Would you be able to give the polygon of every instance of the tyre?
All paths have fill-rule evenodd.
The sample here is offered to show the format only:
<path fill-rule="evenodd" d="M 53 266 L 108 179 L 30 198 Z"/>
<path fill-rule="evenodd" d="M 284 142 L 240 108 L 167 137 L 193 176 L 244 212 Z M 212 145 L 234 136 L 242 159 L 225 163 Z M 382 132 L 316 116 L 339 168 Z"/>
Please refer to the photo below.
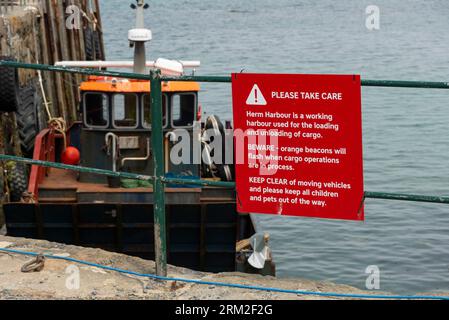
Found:
<path fill-rule="evenodd" d="M 8 178 L 9 184 L 10 198 L 11 202 L 20 202 L 21 199 L 24 192 L 26 192 L 28 188 L 28 169 L 26 165 L 22 163 L 10 163 L 8 170 Z"/>
<path fill-rule="evenodd" d="M 26 156 L 32 156 L 35 139 L 39 131 L 38 114 L 38 110 L 40 103 L 40 98 L 38 95 L 34 86 L 30 85 L 20 89 L 20 94 L 19 105 L 16 114 L 17 129 L 18 129 L 22 152 Z"/>
<path fill-rule="evenodd" d="M 4 180 L 3 173 L 3 169 L 0 165 L 0 206 L 2 202 L 3 204 L 4 196 Z M 1 225 L 1 217 L 0 219 L 0 227 Z"/>
<path fill-rule="evenodd" d="M 85 50 L 86 61 L 91 61 L 95 60 L 94 47 L 95 49 L 94 40 L 94 35 L 92 29 L 89 28 L 91 27 L 89 27 L 84 30 L 84 34 Z"/>
<path fill-rule="evenodd" d="M 100 38 L 100 34 L 98 30 L 95 30 L 93 34 L 93 40 L 95 51 L 95 60 L 103 60 L 101 48 Z"/>
<path fill-rule="evenodd" d="M 223 137 L 225 134 L 225 128 L 219 117 L 215 115 L 211 115 L 206 119 L 205 128 L 207 130 L 213 130 L 215 135 L 220 135 L 220 133 Z"/>
<path fill-rule="evenodd" d="M 18 72 L 17 68 L 6 67 L 0 66 L 0 112 L 14 112 L 17 110 L 19 103 L 19 83 Z M 4 56 L 0 56 L 0 60 L 15 61 L 12 57 Z"/>

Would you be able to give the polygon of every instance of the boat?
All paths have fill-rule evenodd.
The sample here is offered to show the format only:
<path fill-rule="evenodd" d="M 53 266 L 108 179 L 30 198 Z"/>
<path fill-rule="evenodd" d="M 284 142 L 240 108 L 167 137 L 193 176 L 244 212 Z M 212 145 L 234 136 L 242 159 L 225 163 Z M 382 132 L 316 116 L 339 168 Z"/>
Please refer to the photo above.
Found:
<path fill-rule="evenodd" d="M 153 207 L 153 190 L 150 182 L 104 176 L 89 172 L 80 172 L 32 165 L 30 173 L 24 165 L 17 163 L 10 169 L 14 187 L 9 202 L 3 205 L 8 236 L 38 239 L 87 247 L 94 247 L 149 259 L 155 259 Z M 84 167 L 144 175 L 152 172 L 151 119 L 150 81 L 98 76 L 90 76 L 79 85 L 80 101 L 80 119 L 68 126 L 57 119 L 39 133 L 34 141 L 33 160 L 78 164 Z M 169 264 L 206 272 L 228 272 L 235 271 L 275 275 L 275 266 L 270 255 L 262 265 L 251 264 L 249 259 L 254 252 L 249 239 L 258 233 L 251 214 L 237 214 L 235 189 L 231 188 L 168 185 L 166 189 L 167 259 Z M 175 164 L 168 156 L 175 144 L 177 132 L 182 130 L 201 146 L 200 152 L 208 151 L 208 144 L 196 131 L 233 129 L 230 121 L 223 123 L 215 115 L 204 119 L 199 105 L 200 85 L 195 82 L 168 81 L 163 83 L 162 90 L 165 174 L 172 177 L 232 181 L 233 166 L 209 162 Z M 161 70 L 164 75 L 177 76 L 196 71 L 200 66 L 200 61 L 178 61 L 160 58 L 154 61 L 146 61 L 145 43 L 152 39 L 152 32 L 144 27 L 144 11 L 149 6 L 142 0 L 132 7 L 137 11 L 136 25 L 127 35 L 134 50 L 134 61 L 60 61 L 56 65 L 61 66 L 99 69 L 132 68 L 135 74 L 148 73 L 149 68 Z"/>

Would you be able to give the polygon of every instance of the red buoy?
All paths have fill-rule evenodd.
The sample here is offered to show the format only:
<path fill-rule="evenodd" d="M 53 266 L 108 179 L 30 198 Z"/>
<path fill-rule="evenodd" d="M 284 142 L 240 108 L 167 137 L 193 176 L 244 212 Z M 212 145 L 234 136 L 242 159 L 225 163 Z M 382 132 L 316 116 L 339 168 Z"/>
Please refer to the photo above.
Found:
<path fill-rule="evenodd" d="M 61 156 L 61 161 L 63 164 L 70 165 L 78 165 L 80 161 L 80 153 L 78 149 L 74 147 L 67 147 Z"/>

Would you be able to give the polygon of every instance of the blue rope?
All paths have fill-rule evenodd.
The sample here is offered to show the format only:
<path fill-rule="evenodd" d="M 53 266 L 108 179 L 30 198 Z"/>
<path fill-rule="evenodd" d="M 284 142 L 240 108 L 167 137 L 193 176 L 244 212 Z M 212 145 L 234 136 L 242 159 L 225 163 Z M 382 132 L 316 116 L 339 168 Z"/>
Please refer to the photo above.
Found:
<path fill-rule="evenodd" d="M 223 287 L 243 289 L 260 291 L 282 293 L 300 295 L 309 295 L 325 297 L 353 298 L 368 299 L 390 299 L 437 300 L 449 300 L 449 296 L 412 296 L 390 295 L 379 295 L 357 294 L 348 294 L 338 293 L 320 292 L 295 290 L 276 288 L 264 287 L 240 284 L 224 283 L 191 279 L 164 277 L 151 274 L 146 274 L 107 266 L 68 257 L 63 257 L 51 255 L 44 255 L 46 258 L 58 260 L 63 260 L 75 263 L 94 267 L 115 272 L 149 278 L 154 280 L 173 281 L 203 285 L 209 285 Z M 0 252 L 3 252 L 31 256 L 37 256 L 40 254 L 33 252 L 28 252 L 16 250 L 0 248 Z"/>

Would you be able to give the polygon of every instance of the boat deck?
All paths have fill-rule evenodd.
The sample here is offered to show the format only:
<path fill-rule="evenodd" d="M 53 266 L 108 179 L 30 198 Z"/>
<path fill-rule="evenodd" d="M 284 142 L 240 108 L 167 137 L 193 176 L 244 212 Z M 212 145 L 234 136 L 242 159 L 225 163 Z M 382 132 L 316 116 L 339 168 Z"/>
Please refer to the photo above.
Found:
<path fill-rule="evenodd" d="M 78 173 L 61 169 L 51 169 L 48 175 L 40 185 L 39 187 L 45 189 L 76 189 L 79 193 L 88 192 L 101 192 L 110 193 L 131 192 L 144 193 L 153 192 L 152 188 L 111 188 L 106 184 L 87 183 L 78 181 Z M 201 192 L 201 188 L 166 188 L 166 192 Z"/>
<path fill-rule="evenodd" d="M 52 168 L 39 186 L 39 202 L 121 202 L 130 203 L 141 202 L 145 203 L 152 202 L 153 193 L 153 189 L 148 187 L 132 188 L 111 188 L 107 184 L 103 184 L 80 182 L 78 179 L 78 173 L 61 169 L 56 169 Z M 185 188 L 187 187 L 171 188 L 165 188 L 167 203 L 197 203 L 205 201 L 210 202 L 231 202 L 235 201 L 234 193 L 232 189 L 215 188 L 211 187 L 203 188 Z"/>

